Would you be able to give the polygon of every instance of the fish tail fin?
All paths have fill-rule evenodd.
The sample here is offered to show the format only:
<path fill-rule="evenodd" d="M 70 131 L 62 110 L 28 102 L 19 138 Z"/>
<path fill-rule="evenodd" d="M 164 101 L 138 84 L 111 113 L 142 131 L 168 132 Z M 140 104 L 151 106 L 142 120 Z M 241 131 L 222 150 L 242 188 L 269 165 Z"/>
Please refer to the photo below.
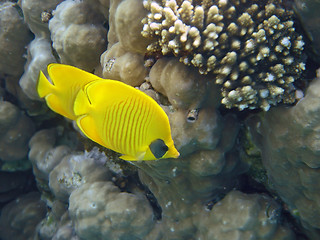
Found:
<path fill-rule="evenodd" d="M 42 71 L 40 71 L 38 79 L 37 88 L 38 95 L 42 98 L 46 96 L 51 93 L 54 87 L 55 86 L 51 84 Z"/>

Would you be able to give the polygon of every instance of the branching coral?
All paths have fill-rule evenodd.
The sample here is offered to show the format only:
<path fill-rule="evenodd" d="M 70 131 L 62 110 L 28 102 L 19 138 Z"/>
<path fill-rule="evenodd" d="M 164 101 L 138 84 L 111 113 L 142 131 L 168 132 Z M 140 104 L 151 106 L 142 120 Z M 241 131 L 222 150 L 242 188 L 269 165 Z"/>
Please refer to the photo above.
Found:
<path fill-rule="evenodd" d="M 178 0 L 162 1 L 144 0 L 144 6 L 150 12 L 143 20 L 144 25 L 142 33 L 143 37 L 155 39 L 146 49 L 151 53 L 166 55 L 171 54 L 179 57 L 180 61 L 187 65 L 191 65 L 199 69 L 200 74 L 212 73 L 216 84 L 221 85 L 222 93 L 222 103 L 228 108 L 236 107 L 240 110 L 260 108 L 266 111 L 273 105 L 281 102 L 290 104 L 296 102 L 294 82 L 299 80 L 301 74 L 305 68 L 303 49 L 304 43 L 301 36 L 295 31 L 292 11 L 284 8 L 281 0 L 259 1 L 220 0 L 214 1 L 204 0 L 200 1 Z"/>

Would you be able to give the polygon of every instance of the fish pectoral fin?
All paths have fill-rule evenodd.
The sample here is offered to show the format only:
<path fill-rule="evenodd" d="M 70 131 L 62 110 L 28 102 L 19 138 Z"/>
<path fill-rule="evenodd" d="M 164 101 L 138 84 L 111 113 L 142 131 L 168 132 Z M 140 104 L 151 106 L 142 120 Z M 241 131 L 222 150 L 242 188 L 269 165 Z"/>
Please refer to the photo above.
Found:
<path fill-rule="evenodd" d="M 123 155 L 119 157 L 120 158 L 127 161 L 139 161 L 143 160 L 144 157 L 146 153 L 144 150 L 143 152 L 139 152 L 135 155 L 137 156 Z"/>
<path fill-rule="evenodd" d="M 139 160 L 134 157 L 129 155 L 123 155 L 118 158 L 128 161 L 137 161 Z"/>
<path fill-rule="evenodd" d="M 138 160 L 143 160 L 146 153 L 146 151 L 140 151 L 142 152 L 137 152 L 136 157 Z"/>

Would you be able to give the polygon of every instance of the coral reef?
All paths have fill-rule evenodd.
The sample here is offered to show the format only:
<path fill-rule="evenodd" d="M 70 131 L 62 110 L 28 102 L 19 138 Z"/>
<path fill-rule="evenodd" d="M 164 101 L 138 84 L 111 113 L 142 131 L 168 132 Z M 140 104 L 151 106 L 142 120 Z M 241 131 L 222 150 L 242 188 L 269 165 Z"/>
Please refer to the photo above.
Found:
<path fill-rule="evenodd" d="M 290 104 L 296 102 L 294 82 L 300 80 L 301 74 L 305 69 L 303 49 L 304 43 L 301 35 L 297 34 L 293 25 L 292 11 L 286 9 L 282 6 L 281 1 L 229 1 L 221 0 L 213 2 L 204 0 L 200 1 L 162 1 L 144 0 L 144 6 L 149 12 L 148 16 L 143 20 L 144 25 L 142 35 L 156 40 L 147 47 L 149 53 L 166 55 L 171 54 L 176 55 L 183 64 L 196 66 L 201 74 L 213 73 L 213 77 L 216 84 L 221 85 L 222 97 L 221 103 L 228 108 L 236 107 L 240 110 L 259 108 L 268 111 L 271 105 L 275 105 L 281 102 Z"/>
<path fill-rule="evenodd" d="M 1 1 L 0 6 L 0 49 L 1 53 L 0 60 L 0 77 L 3 77 L 5 75 L 18 76 L 23 73 L 23 68 L 25 61 L 23 57 L 25 47 L 29 42 L 32 38 L 29 30 L 24 21 L 23 17 L 20 16 L 19 11 L 16 7 L 16 3 L 14 3 L 7 1 Z"/>
<path fill-rule="evenodd" d="M 91 184 L 87 183 L 74 191 L 73 191 L 70 197 L 69 207 L 70 217 L 75 223 L 75 229 L 78 236 L 83 239 L 143 239 L 150 231 L 154 225 L 153 212 L 147 200 L 144 195 L 121 192 L 112 182 L 98 182 L 100 181 Z M 81 197 L 82 201 L 78 201 Z"/>
<path fill-rule="evenodd" d="M 320 238 L 319 179 L 319 156 L 320 78 L 314 79 L 307 89 L 315 62 L 309 59 L 310 42 L 302 37 L 297 19 L 290 7 L 293 1 L 270 0 L 169 0 L 165 1 L 155 0 L 21 0 L 0 2 L 0 37 L 2 54 L 0 62 L 0 239 L 13 239 L 55 240 L 102 239 L 136 240 L 215 239 L 290 239 L 315 240 Z M 128 162 L 119 159 L 119 154 L 97 145 L 82 135 L 75 123 L 53 113 L 40 101 L 36 89 L 39 70 L 46 74 L 46 65 L 53 62 L 66 63 L 84 69 L 104 78 L 118 80 L 135 87 L 155 99 L 168 116 L 174 143 L 181 155 L 178 159 Z M 296 10 L 310 35 L 316 52 L 318 26 L 308 26 L 310 14 L 310 1 L 295 0 Z M 270 106 L 297 102 L 295 106 Z M 306 4 L 307 8 L 297 9 L 299 3 Z M 262 109 L 266 111 L 250 111 L 250 109 Z"/>
<path fill-rule="evenodd" d="M 1 239 L 5 240 L 16 239 L 24 239 L 29 240 L 33 239 L 35 229 L 37 225 L 46 214 L 46 207 L 44 203 L 40 199 L 40 194 L 36 192 L 31 192 L 18 198 L 8 204 L 2 209 L 0 219 L 0 235 Z"/>
<path fill-rule="evenodd" d="M 251 129 L 262 154 L 262 160 L 267 172 L 271 186 L 285 202 L 292 214 L 296 215 L 307 229 L 313 233 L 315 240 L 319 234 L 320 225 L 319 188 L 318 184 L 320 176 L 319 167 L 320 167 L 319 154 L 319 143 L 320 91 L 320 78 L 316 78 L 308 89 L 305 97 L 295 106 L 291 108 L 278 108 L 270 111 L 259 121 L 256 120 L 251 122 Z"/>
<path fill-rule="evenodd" d="M 318 26 L 320 22 L 319 16 L 318 14 L 318 10 L 320 6 L 320 2 L 317 0 L 294 0 L 294 8 L 302 23 L 304 28 L 307 32 L 310 39 L 312 43 L 312 48 L 315 54 L 314 58 L 319 62 L 320 62 L 320 30 Z"/>
<path fill-rule="evenodd" d="M 39 100 L 38 94 L 36 90 L 36 86 L 39 75 L 40 70 L 45 69 L 49 63 L 57 62 L 52 53 L 51 43 L 48 39 L 44 38 L 35 38 L 28 47 L 27 63 L 25 65 L 25 70 L 24 74 L 20 77 L 19 83 L 22 89 L 27 96 L 31 99 L 35 100 Z"/>
<path fill-rule="evenodd" d="M 50 38 L 50 33 L 48 27 L 48 23 L 51 18 L 52 18 L 52 13 L 56 6 L 64 0 L 48 0 L 42 1 L 44 0 L 21 0 L 20 3 L 21 9 L 23 13 L 24 19 L 24 20 L 27 24 L 29 28 L 34 34 L 37 38 Z"/>
<path fill-rule="evenodd" d="M 122 45 L 118 42 L 112 46 L 109 50 L 104 52 L 101 56 L 101 65 L 103 66 L 102 77 L 108 79 L 117 79 L 123 82 L 132 86 L 140 86 L 144 81 L 147 75 L 147 70 L 144 65 L 144 61 L 143 56 L 139 55 L 140 54 L 125 51 Z"/>
<path fill-rule="evenodd" d="M 81 2 L 77 1 L 67 0 L 58 5 L 55 10 L 53 18 L 49 22 L 49 28 L 51 35 L 52 45 L 58 54 L 61 62 L 79 67 L 85 70 L 92 71 L 97 67 L 100 54 L 105 50 L 106 44 L 106 30 L 103 25 L 104 18 L 102 14 L 92 7 L 90 3 L 86 1 Z"/>
<path fill-rule="evenodd" d="M 127 0 L 121 2 L 117 8 L 115 14 L 114 18 L 115 24 L 115 29 L 118 40 L 120 43 L 127 51 L 144 54 L 147 44 L 148 46 L 149 41 L 143 38 L 140 34 L 142 26 L 141 21 L 143 16 L 145 16 L 147 12 L 143 7 L 140 0 Z"/>
<path fill-rule="evenodd" d="M 210 213 L 205 216 L 203 221 L 204 223 L 199 226 L 200 233 L 197 239 L 210 239 L 214 240 L 223 239 L 280 239 L 285 240 L 294 239 L 293 233 L 289 230 L 278 225 L 276 221 L 279 221 L 280 207 L 274 200 L 267 196 L 255 194 L 249 195 L 236 191 L 232 191 L 227 194 L 225 198 L 220 201 L 220 204 L 215 205 Z"/>
<path fill-rule="evenodd" d="M 111 172 L 107 168 L 103 167 L 104 162 L 105 164 L 106 159 L 102 158 L 102 156 L 98 159 L 91 157 L 89 153 L 79 154 L 73 153 L 62 158 L 60 163 L 50 172 L 49 179 L 49 186 L 52 192 L 56 198 L 62 201 L 67 202 L 72 191 L 84 184 L 91 184 L 98 181 L 105 181 L 111 179 Z"/>
<path fill-rule="evenodd" d="M 27 62 L 25 65 L 25 70 L 19 81 L 19 85 L 20 85 L 23 91 L 30 99 L 35 100 L 39 100 L 39 97 L 36 91 L 36 85 L 40 69 L 46 73 L 46 67 L 49 63 L 56 62 L 56 58 L 53 53 L 52 48 L 50 36 L 50 32 L 48 28 L 48 22 L 52 17 L 52 13 L 58 4 L 62 2 L 62 0 L 47 1 L 31 0 L 22 0 L 20 3 L 24 19 L 29 28 L 35 36 L 32 42 L 29 44 L 27 54 Z"/>
<path fill-rule="evenodd" d="M 197 109 L 203 105 L 206 97 L 209 93 L 219 95 L 218 91 L 209 86 L 207 82 L 207 78 L 189 69 L 181 63 L 179 63 L 177 59 L 163 58 L 157 61 L 153 66 L 150 71 L 150 82 L 153 88 L 158 92 L 166 96 L 168 100 L 175 108 L 184 109 Z M 211 102 L 210 105 L 217 105 L 217 103 Z"/>
<path fill-rule="evenodd" d="M 56 165 L 58 165 L 63 157 L 70 153 L 71 153 L 71 149 L 66 145 L 60 145 L 56 146 L 57 139 L 58 137 L 58 133 L 57 129 L 45 129 L 37 132 L 33 135 L 29 142 L 29 146 L 30 150 L 28 156 L 33 165 L 33 171 L 37 180 L 39 181 L 42 180 L 46 181 L 49 179 L 49 175 Z M 38 150 L 41 149 L 41 151 Z"/>
<path fill-rule="evenodd" d="M 27 156 L 29 150 L 27 144 L 35 130 L 34 124 L 29 117 L 25 115 L 22 111 L 10 102 L 4 101 L 0 101 L 0 131 L 1 135 L 0 142 L 0 159 L 5 162 L 28 161 Z"/>
<path fill-rule="evenodd" d="M 8 171 L 6 171 L 2 170 L 1 172 L 0 170 L 0 208 L 9 202 L 16 199 L 18 197 L 22 194 L 28 192 L 32 189 L 33 179 L 34 177 L 31 171 L 19 171 L 16 169 L 10 169 L 12 171 L 9 171 L 8 170 L 8 169 L 4 169 Z"/>

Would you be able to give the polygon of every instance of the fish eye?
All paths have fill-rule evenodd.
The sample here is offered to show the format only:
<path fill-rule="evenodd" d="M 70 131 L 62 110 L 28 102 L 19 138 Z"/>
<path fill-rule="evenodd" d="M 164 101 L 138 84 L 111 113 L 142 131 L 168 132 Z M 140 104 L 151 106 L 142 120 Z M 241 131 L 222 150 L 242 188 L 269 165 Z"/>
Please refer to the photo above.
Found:
<path fill-rule="evenodd" d="M 149 147 L 153 155 L 158 159 L 164 156 L 168 150 L 169 149 L 168 147 L 163 140 L 159 139 L 155 139 L 149 146 Z"/>

